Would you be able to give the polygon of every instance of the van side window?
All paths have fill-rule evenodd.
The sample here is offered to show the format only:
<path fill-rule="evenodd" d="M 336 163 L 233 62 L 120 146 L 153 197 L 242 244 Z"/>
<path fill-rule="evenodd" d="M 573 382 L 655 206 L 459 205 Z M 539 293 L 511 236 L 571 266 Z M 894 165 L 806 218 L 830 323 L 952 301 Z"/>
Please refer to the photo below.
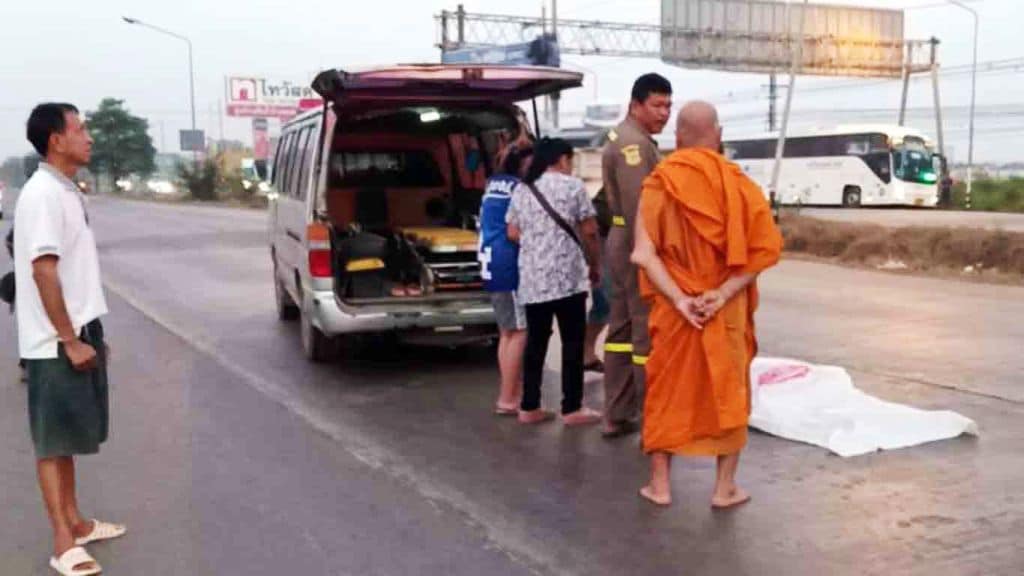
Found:
<path fill-rule="evenodd" d="M 296 132 L 290 132 L 281 137 L 281 143 L 277 160 L 277 168 L 275 171 L 275 182 L 280 193 L 287 196 L 291 196 L 291 191 L 289 186 L 290 174 L 290 160 L 293 156 L 294 143 Z"/>
<path fill-rule="evenodd" d="M 299 184 L 298 183 L 297 197 L 304 200 L 308 197 L 309 177 L 315 150 L 315 130 L 314 126 L 309 126 L 302 131 L 299 140 L 300 147 L 299 148 L 301 167 L 298 172 Z"/>
<path fill-rule="evenodd" d="M 283 183 L 282 175 L 283 167 L 283 162 L 286 138 L 282 135 L 278 140 L 276 144 L 272 165 L 271 182 L 279 191 L 282 189 Z"/>
<path fill-rule="evenodd" d="M 300 169 L 301 156 L 300 149 L 304 135 L 303 130 L 296 130 L 290 139 L 287 154 L 287 164 L 285 184 L 288 196 L 294 198 L 298 198 L 299 194 L 298 179 L 298 173 Z"/>
<path fill-rule="evenodd" d="M 301 189 L 299 176 L 300 174 L 303 156 L 303 147 L 307 134 L 307 130 L 303 128 L 295 132 L 295 136 L 291 147 L 289 164 L 288 181 L 288 195 L 296 199 L 300 197 Z"/>

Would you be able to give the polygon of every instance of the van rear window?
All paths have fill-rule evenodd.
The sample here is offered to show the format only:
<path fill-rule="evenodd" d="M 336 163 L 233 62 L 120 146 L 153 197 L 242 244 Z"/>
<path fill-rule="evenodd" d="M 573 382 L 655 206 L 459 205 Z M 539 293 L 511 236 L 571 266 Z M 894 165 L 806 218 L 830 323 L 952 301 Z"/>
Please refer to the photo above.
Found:
<path fill-rule="evenodd" d="M 371 186 L 390 187 L 430 187 L 443 186 L 445 182 L 434 159 L 429 152 L 421 150 L 409 151 L 337 151 L 332 153 L 330 165 L 330 186 L 343 188 Z"/>

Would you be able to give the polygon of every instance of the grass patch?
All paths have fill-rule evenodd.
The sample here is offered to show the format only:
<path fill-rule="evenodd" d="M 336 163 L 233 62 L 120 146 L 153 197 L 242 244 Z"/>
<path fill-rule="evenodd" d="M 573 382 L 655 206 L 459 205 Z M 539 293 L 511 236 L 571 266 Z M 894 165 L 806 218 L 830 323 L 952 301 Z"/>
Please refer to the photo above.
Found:
<path fill-rule="evenodd" d="M 982 229 L 914 227 L 892 228 L 871 224 L 832 222 L 796 215 L 783 215 L 780 224 L 788 253 L 803 254 L 844 263 L 882 268 L 889 267 L 917 271 L 980 275 L 1010 276 L 1024 281 L 1024 233 Z"/>
<path fill-rule="evenodd" d="M 995 180 L 982 177 L 973 181 L 971 204 L 970 210 L 983 211 L 1016 212 L 1024 212 L 1024 178 L 1015 177 L 1005 180 Z M 966 183 L 958 182 L 953 189 L 953 200 L 954 206 L 963 209 L 966 205 Z"/>

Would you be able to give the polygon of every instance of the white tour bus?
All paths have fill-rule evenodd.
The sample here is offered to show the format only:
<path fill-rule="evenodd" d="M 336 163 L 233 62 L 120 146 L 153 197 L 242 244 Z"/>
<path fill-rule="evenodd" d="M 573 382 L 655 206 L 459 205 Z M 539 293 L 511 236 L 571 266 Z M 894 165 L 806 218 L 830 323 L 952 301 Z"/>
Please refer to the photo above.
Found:
<path fill-rule="evenodd" d="M 938 201 L 939 158 L 931 141 L 919 131 L 894 125 L 865 125 L 861 126 L 841 126 L 835 129 L 787 136 L 780 174 L 778 192 L 780 203 L 787 204 L 857 207 L 862 206 L 902 205 L 935 207 Z M 770 184 L 777 140 L 777 133 L 758 137 L 738 138 L 724 142 L 725 153 L 767 192 Z"/>

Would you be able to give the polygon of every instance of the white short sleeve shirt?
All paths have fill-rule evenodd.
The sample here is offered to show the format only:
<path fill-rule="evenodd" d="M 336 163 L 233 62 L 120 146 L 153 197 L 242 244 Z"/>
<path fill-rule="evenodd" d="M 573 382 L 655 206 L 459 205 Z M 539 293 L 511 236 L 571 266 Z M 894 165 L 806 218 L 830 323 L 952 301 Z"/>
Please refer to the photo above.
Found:
<path fill-rule="evenodd" d="M 14 223 L 14 250 L 16 289 L 16 310 L 20 357 L 26 359 L 48 359 L 58 357 L 58 341 L 57 332 L 45 310 L 33 277 L 32 264 L 39 257 L 53 255 L 58 257 L 58 273 L 66 307 L 76 333 L 90 322 L 108 313 L 102 285 L 98 257 L 94 236 L 88 224 L 85 199 L 79 189 L 67 177 L 46 163 L 40 163 L 39 168 L 22 188 L 17 201 Z"/>

